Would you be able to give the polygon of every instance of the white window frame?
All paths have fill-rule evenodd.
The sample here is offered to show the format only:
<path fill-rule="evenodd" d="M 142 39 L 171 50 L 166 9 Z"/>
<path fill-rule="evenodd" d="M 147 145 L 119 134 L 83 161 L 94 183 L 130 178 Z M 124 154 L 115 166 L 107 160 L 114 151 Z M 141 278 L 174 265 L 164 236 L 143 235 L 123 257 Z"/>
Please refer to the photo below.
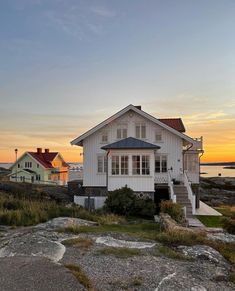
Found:
<path fill-rule="evenodd" d="M 111 172 L 112 176 L 115 176 L 120 175 L 120 156 L 118 155 L 112 155 L 111 158 Z M 114 166 L 115 164 L 115 168 Z"/>
<path fill-rule="evenodd" d="M 108 136 L 108 130 L 103 130 L 101 133 L 101 143 L 103 144 L 107 144 L 109 139 Z"/>
<path fill-rule="evenodd" d="M 146 154 L 135 154 L 137 155 L 132 155 L 132 175 L 135 176 L 150 176 L 150 170 L 151 172 L 150 163 L 150 155 Z M 134 157 L 139 157 L 139 161 L 134 161 Z M 134 167 L 134 163 L 135 163 L 139 163 L 139 167 L 138 168 L 138 164 L 137 165 L 137 167 Z M 147 167 L 145 166 L 148 165 Z"/>
<path fill-rule="evenodd" d="M 157 142 L 163 142 L 163 134 L 161 130 L 156 130 L 155 133 L 155 142 L 159 143 Z M 161 138 L 160 139 L 158 138 L 157 137 L 157 136 Z"/>
<path fill-rule="evenodd" d="M 127 132 L 127 125 L 125 124 L 119 124 L 117 127 L 116 134 L 116 138 L 118 139 L 122 139 L 127 138 L 128 133 Z"/>
<path fill-rule="evenodd" d="M 127 155 L 121 155 L 120 158 L 120 173 L 122 176 L 124 175 L 128 176 L 126 175 L 129 175 L 129 156 Z"/>
<path fill-rule="evenodd" d="M 167 173 L 168 167 L 168 155 L 166 154 L 159 154 L 155 155 L 155 157 L 154 170 L 156 174 L 165 173 Z M 159 158 L 159 171 L 156 171 L 156 159 Z M 166 167 L 163 167 L 163 162 L 166 161 Z"/>
<path fill-rule="evenodd" d="M 136 138 L 141 139 L 147 139 L 147 128 L 146 123 L 136 123 L 135 126 L 135 134 Z M 137 127 L 139 127 L 139 131 L 137 134 Z M 145 133 L 143 136 L 143 132 Z M 145 128 L 145 130 L 142 129 Z"/>
<path fill-rule="evenodd" d="M 97 156 L 97 174 L 105 174 L 107 171 L 107 156 L 104 154 L 100 154 L 98 155 Z M 101 163 L 101 170 L 100 172 L 99 164 L 99 160 Z"/>

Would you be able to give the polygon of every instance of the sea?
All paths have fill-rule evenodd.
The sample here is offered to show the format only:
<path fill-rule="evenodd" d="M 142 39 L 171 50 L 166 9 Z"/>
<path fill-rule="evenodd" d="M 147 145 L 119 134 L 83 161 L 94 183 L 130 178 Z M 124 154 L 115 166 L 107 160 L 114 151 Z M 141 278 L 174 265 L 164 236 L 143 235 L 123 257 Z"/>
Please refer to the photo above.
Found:
<path fill-rule="evenodd" d="M 201 177 L 218 177 L 219 175 L 222 177 L 235 177 L 235 169 L 227 169 L 223 167 L 225 166 L 215 166 L 201 165 Z M 70 167 L 69 174 L 69 181 L 73 180 L 82 179 L 83 177 L 83 164 L 81 163 L 69 163 Z M 0 167 L 7 168 L 7 169 L 13 164 L 11 163 L 0 163 Z"/>

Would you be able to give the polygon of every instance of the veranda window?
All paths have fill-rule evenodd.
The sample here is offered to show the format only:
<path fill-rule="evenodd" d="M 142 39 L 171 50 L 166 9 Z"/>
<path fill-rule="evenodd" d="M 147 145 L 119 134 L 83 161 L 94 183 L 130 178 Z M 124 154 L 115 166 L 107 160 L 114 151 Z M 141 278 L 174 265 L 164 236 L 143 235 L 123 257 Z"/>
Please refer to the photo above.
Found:
<path fill-rule="evenodd" d="M 119 156 L 112 156 L 112 175 L 119 175 Z"/>
<path fill-rule="evenodd" d="M 142 175 L 149 175 L 150 173 L 150 157 L 147 155 L 143 155 L 142 158 Z"/>
<path fill-rule="evenodd" d="M 135 175 L 140 175 L 140 155 L 136 155 L 132 156 L 132 174 Z"/>
<path fill-rule="evenodd" d="M 128 156 L 121 156 L 121 175 L 128 175 Z"/>

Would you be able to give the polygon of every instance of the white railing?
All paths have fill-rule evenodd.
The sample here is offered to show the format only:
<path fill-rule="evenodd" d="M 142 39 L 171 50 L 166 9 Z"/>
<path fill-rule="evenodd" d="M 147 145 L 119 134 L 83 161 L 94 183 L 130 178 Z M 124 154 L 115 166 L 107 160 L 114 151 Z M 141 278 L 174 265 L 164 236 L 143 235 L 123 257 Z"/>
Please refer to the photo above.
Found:
<path fill-rule="evenodd" d="M 188 195 L 188 199 L 190 200 L 192 207 L 192 214 L 195 215 L 195 196 L 192 190 L 191 185 L 191 181 L 190 183 L 186 172 L 185 170 L 184 172 L 184 185 L 187 189 Z"/>
<path fill-rule="evenodd" d="M 176 203 L 176 195 L 174 193 L 173 183 L 172 179 L 171 172 L 172 171 L 168 170 L 168 186 L 170 190 L 170 197 L 173 202 Z"/>

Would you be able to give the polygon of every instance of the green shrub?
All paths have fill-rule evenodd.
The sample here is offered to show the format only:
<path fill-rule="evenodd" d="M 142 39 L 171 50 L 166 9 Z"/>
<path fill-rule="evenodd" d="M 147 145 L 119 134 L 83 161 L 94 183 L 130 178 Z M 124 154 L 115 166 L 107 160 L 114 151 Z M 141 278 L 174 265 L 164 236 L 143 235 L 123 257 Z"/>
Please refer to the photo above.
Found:
<path fill-rule="evenodd" d="M 150 199 L 139 198 L 134 194 L 133 190 L 127 187 L 125 187 L 112 191 L 109 192 L 108 195 L 107 199 L 106 199 L 104 208 L 106 211 L 114 213 L 114 214 L 130 216 L 151 217 L 154 215 L 155 211 L 155 206 L 154 202 Z"/>
<path fill-rule="evenodd" d="M 229 233 L 231 234 L 235 234 L 235 219 L 228 218 L 224 218 L 222 221 L 223 228 Z"/>
<path fill-rule="evenodd" d="M 181 223 L 185 221 L 185 217 L 184 212 L 181 205 L 173 202 L 169 200 L 165 201 L 162 201 L 160 205 L 160 211 L 164 213 L 166 213 L 170 215 L 172 219 L 174 219 L 176 222 Z"/>

